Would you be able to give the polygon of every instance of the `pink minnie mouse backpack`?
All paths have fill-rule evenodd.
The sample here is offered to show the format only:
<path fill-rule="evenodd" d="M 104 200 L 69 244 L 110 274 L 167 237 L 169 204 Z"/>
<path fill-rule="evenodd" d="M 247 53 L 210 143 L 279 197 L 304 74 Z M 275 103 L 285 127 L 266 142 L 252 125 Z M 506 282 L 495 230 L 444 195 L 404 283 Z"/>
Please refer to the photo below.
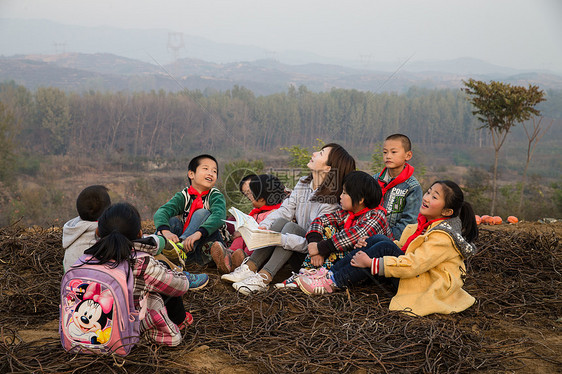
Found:
<path fill-rule="evenodd" d="M 59 331 L 63 347 L 68 351 L 74 353 L 113 353 L 123 356 L 127 355 L 140 338 L 140 323 L 146 311 L 146 305 L 140 311 L 136 310 L 133 298 L 133 288 L 134 282 L 132 270 L 127 261 L 123 261 L 117 268 L 111 268 L 106 264 L 102 265 L 88 264 L 70 268 L 63 277 L 61 284 L 61 298 Z M 79 259 L 85 262 L 91 257 L 86 255 Z M 145 255 L 137 252 L 138 257 Z"/>

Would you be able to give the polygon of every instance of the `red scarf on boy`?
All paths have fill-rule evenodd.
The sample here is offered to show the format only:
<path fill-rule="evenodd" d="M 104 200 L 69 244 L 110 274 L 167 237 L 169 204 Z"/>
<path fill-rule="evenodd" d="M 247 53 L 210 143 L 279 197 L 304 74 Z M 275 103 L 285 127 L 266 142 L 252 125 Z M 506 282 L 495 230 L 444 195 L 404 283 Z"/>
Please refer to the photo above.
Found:
<path fill-rule="evenodd" d="M 255 208 L 250 211 L 249 215 L 253 217 L 255 215 L 259 214 L 259 213 L 273 210 L 278 209 L 281 205 L 281 203 L 274 205 L 265 205 L 259 208 Z"/>
<path fill-rule="evenodd" d="M 427 221 L 427 218 L 421 214 L 418 214 L 418 219 L 417 217 L 418 225 L 416 231 L 410 236 L 402 247 L 401 250 L 405 253 L 410 243 L 416 238 L 424 232 L 429 226 L 435 222 L 447 219 L 447 217 L 439 218 L 429 221 Z"/>
<path fill-rule="evenodd" d="M 183 231 L 185 231 L 190 222 L 192 216 L 194 212 L 202 208 L 203 208 L 203 196 L 205 196 L 211 191 L 209 190 L 205 191 L 201 193 L 200 193 L 192 186 L 190 186 L 187 191 L 189 195 L 196 196 L 195 200 L 192 201 L 189 212 L 184 224 Z"/>
<path fill-rule="evenodd" d="M 386 167 L 382 170 L 377 179 L 379 183 L 382 190 L 382 194 L 384 198 L 384 196 L 388 190 L 401 183 L 405 181 L 413 175 L 414 171 L 414 167 L 407 163 L 405 163 L 405 166 L 401 173 L 395 178 L 385 185 L 384 181 L 380 179 L 384 174 L 387 169 Z"/>

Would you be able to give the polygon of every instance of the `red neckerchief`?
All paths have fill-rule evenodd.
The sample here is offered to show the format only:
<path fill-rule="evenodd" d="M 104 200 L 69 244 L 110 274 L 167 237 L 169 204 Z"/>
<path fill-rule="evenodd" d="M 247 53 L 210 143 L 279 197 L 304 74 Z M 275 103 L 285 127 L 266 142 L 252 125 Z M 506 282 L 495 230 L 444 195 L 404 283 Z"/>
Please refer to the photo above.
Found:
<path fill-rule="evenodd" d="M 383 198 L 386 192 L 395 186 L 405 181 L 413 175 L 414 171 L 414 167 L 407 163 L 405 163 L 405 167 L 400 174 L 386 185 L 384 181 L 380 179 L 384 174 L 387 169 L 386 167 L 382 170 L 377 179 L 379 183 L 382 190 Z"/>
<path fill-rule="evenodd" d="M 189 195 L 191 195 L 196 196 L 195 200 L 192 202 L 188 216 L 185 221 L 183 229 L 183 231 L 185 231 L 190 222 L 192 216 L 194 212 L 202 208 L 203 208 L 203 201 L 202 197 L 207 195 L 210 191 L 210 190 L 205 191 L 201 193 L 200 193 L 192 186 L 190 186 L 187 191 Z"/>
<path fill-rule="evenodd" d="M 265 205 L 259 208 L 255 208 L 250 211 L 249 215 L 252 216 L 259 214 L 259 213 L 273 210 L 278 209 L 281 205 L 281 203 L 274 205 Z"/>
<path fill-rule="evenodd" d="M 344 224 L 344 229 L 349 229 L 352 225 L 356 218 L 357 217 L 362 215 L 367 212 L 371 210 L 370 208 L 366 207 L 355 213 L 354 213 L 350 211 L 349 210 L 348 215 Z"/>
<path fill-rule="evenodd" d="M 438 218 L 427 222 L 427 218 L 421 214 L 419 214 L 417 220 L 418 221 L 418 225 L 416 231 L 410 236 L 402 247 L 401 250 L 405 253 L 409 245 L 413 240 L 424 232 L 429 226 L 435 222 L 447 219 L 446 217 Z"/>

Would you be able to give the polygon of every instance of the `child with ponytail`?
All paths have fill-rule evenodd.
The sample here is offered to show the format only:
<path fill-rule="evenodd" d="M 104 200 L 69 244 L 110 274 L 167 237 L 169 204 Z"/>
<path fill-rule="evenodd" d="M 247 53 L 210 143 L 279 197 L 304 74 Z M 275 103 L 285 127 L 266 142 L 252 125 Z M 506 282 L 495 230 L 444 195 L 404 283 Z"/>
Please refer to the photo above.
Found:
<path fill-rule="evenodd" d="M 418 218 L 418 224 L 407 225 L 399 241 L 393 241 L 382 235 L 376 235 L 362 242 L 342 260 L 335 264 L 325 276 L 308 275 L 297 278 L 298 285 L 306 294 L 320 294 L 347 287 L 374 276 L 391 278 L 397 287 L 397 294 L 392 298 L 389 309 L 409 312 L 420 316 L 436 313 L 446 314 L 463 311 L 475 303 L 475 299 L 463 289 L 463 278 L 466 273 L 464 260 L 477 252 L 472 242 L 479 236 L 471 204 L 464 201 L 463 192 L 457 184 L 451 181 L 435 181 L 424 195 Z"/>
<path fill-rule="evenodd" d="M 84 264 L 98 264 L 114 268 L 124 261 L 128 262 L 131 269 L 131 274 L 134 278 L 134 288 L 133 292 L 135 307 L 140 310 L 140 300 L 147 294 L 147 312 L 145 317 L 141 322 L 140 330 L 150 342 L 164 345 L 177 346 L 182 340 L 180 329 L 192 321 L 190 313 L 186 313 L 182 297 L 189 289 L 196 290 L 206 286 L 209 277 L 205 274 L 194 274 L 172 271 L 166 263 L 157 260 L 152 256 L 160 252 L 165 242 L 162 237 L 154 236 L 142 237 L 140 214 L 135 207 L 127 203 L 118 203 L 108 207 L 102 214 L 98 220 L 97 234 L 99 239 L 93 246 L 84 252 L 91 258 L 78 260 L 74 267 Z M 145 252 L 151 255 L 137 256 L 137 252 Z"/>

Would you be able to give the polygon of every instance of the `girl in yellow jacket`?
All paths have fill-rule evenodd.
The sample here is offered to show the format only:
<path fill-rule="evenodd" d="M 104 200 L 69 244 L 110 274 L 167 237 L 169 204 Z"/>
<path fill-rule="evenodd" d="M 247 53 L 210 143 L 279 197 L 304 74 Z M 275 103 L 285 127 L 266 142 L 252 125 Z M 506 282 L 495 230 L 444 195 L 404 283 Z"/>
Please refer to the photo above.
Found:
<path fill-rule="evenodd" d="M 328 271 L 299 277 L 298 284 L 303 291 L 309 294 L 329 293 L 338 288 L 347 287 L 368 278 L 371 274 L 395 279 L 398 289 L 390 304 L 390 310 L 399 310 L 423 316 L 434 313 L 446 314 L 463 311 L 475 303 L 475 299 L 463 289 L 463 277 L 467 271 L 463 260 L 477 252 L 472 242 L 477 238 L 478 234 L 474 213 L 470 204 L 464 201 L 463 192 L 455 182 L 445 180 L 434 182 L 424 195 L 418 218 L 418 223 L 406 227 L 399 241 L 393 241 L 381 235 L 373 236 L 365 241 L 362 248 L 355 249 Z"/>

